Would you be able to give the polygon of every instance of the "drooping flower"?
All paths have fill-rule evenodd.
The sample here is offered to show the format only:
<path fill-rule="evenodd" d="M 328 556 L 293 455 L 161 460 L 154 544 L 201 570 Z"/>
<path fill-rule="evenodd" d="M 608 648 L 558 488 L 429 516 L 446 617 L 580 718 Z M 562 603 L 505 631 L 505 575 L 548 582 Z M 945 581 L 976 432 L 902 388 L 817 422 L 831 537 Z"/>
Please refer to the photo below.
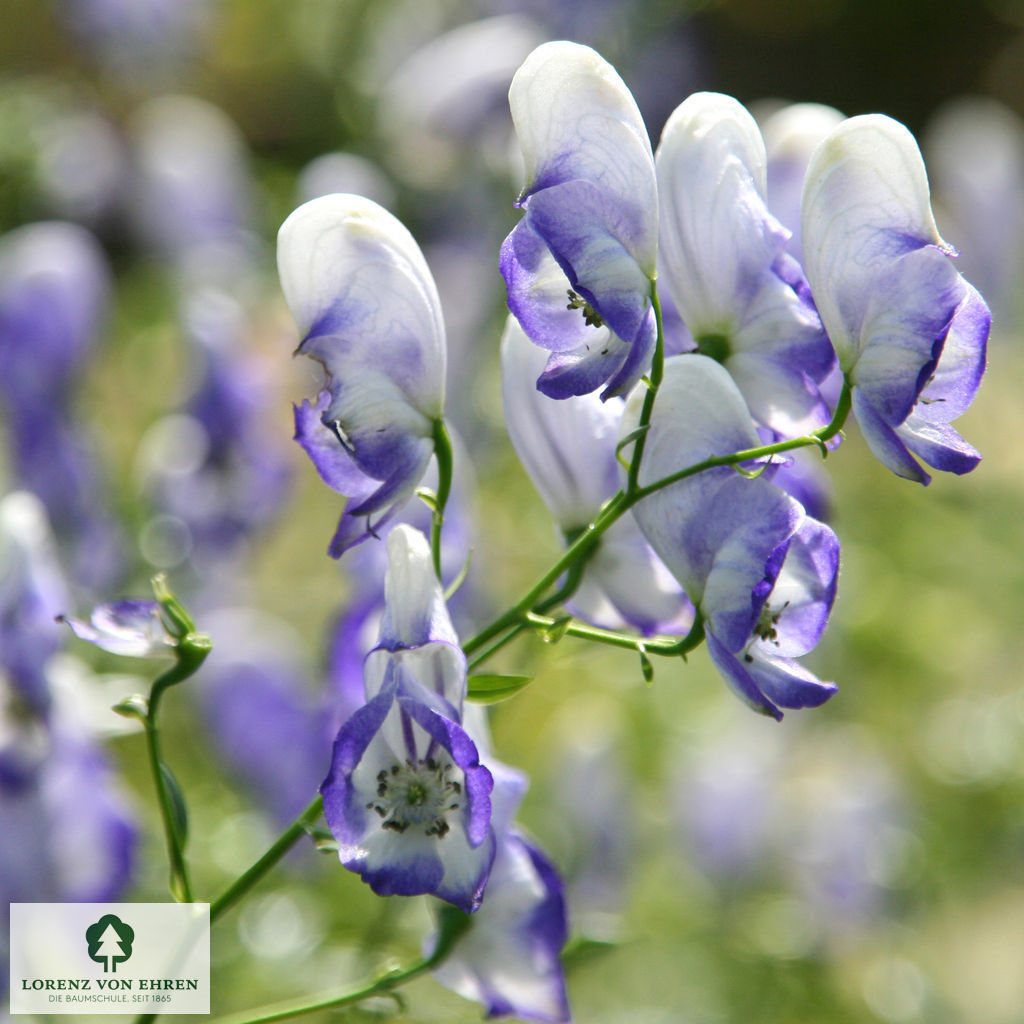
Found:
<path fill-rule="evenodd" d="M 913 456 L 934 468 L 959 474 L 971 471 L 981 457 L 949 424 L 972 402 L 984 370 L 991 315 L 982 297 L 956 270 L 949 258 L 955 252 L 939 235 L 932 215 L 925 167 L 913 135 L 901 124 L 880 114 L 848 118 L 828 135 L 811 158 L 803 198 L 803 244 L 807 273 L 818 308 L 852 392 L 852 407 L 872 453 L 897 475 L 926 484 L 930 478 Z"/>
<path fill-rule="evenodd" d="M 457 938 L 446 958 L 432 971 L 438 980 L 454 991 L 483 1005 L 489 1017 L 513 1015 L 521 1019 L 556 1024 L 570 1019 L 561 955 L 568 935 L 567 912 L 563 883 L 550 859 L 515 825 L 514 818 L 527 787 L 525 775 L 492 759 L 485 717 L 467 708 L 467 727 L 494 770 L 493 824 L 497 837 L 497 849 L 481 908 L 473 917 L 468 929 Z M 426 941 L 426 956 L 436 949 L 437 935 Z"/>
<path fill-rule="evenodd" d="M 377 647 L 367 656 L 364 674 L 367 702 L 343 724 L 335 741 L 331 769 L 322 786 L 326 819 L 338 843 L 341 863 L 358 874 L 380 895 L 434 894 L 470 913 L 478 908 L 494 856 L 495 838 L 490 822 L 492 775 L 480 762 L 477 747 L 460 723 L 466 690 L 466 668 L 423 535 L 401 523 L 389 533 L 385 610 Z"/>
<path fill-rule="evenodd" d="M 309 455 L 325 483 L 349 499 L 329 551 L 336 557 L 390 519 L 411 495 L 421 479 L 433 454 L 435 425 L 443 416 L 446 353 L 444 326 L 435 284 L 417 243 L 401 223 L 377 204 L 358 196 L 338 194 L 316 198 L 295 210 L 281 227 L 278 239 L 278 265 L 282 289 L 303 338 L 297 351 L 321 363 L 327 375 L 326 387 L 314 401 L 303 403 L 295 409 L 296 439 Z"/>
<path fill-rule="evenodd" d="M 525 215 L 502 244 L 501 263 L 510 308 L 531 340 L 552 353 L 536 386 L 555 399 L 588 393 L 604 385 L 603 397 L 626 394 L 647 369 L 657 336 L 651 294 L 657 259 L 658 198 L 650 141 L 635 101 L 614 69 L 589 47 L 564 41 L 544 43 L 530 54 L 513 79 L 508 99 L 524 159 L 527 183 L 517 202 Z"/>
<path fill-rule="evenodd" d="M 173 655 L 176 640 L 169 633 L 162 617 L 160 604 L 156 601 L 122 600 L 99 604 L 94 608 L 88 621 L 61 615 L 60 620 L 68 625 L 77 637 L 111 653 L 132 657 L 156 657 Z"/>
<path fill-rule="evenodd" d="M 836 690 L 834 684 L 821 682 L 795 660 L 814 648 L 824 629 L 835 596 L 839 548 L 833 531 L 806 515 L 801 505 L 762 475 L 751 479 L 727 466 L 689 476 L 639 501 L 633 512 L 647 540 L 680 582 L 704 619 L 709 655 L 732 689 L 753 708 L 778 718 L 782 709 L 818 706 Z M 711 457 L 758 447 L 760 443 L 741 393 L 720 363 L 700 355 L 680 355 L 666 361 L 665 376 L 652 417 L 640 472 L 640 485 L 649 484 Z M 624 436 L 636 425 L 637 403 L 631 401 L 623 427 Z"/>
<path fill-rule="evenodd" d="M 615 455 L 624 404 L 616 398 L 603 403 L 595 393 L 555 401 L 534 388 L 534 381 L 544 361 L 544 353 L 530 342 L 515 319 L 509 317 L 501 345 L 503 402 L 507 432 L 523 465 L 567 541 L 595 519 L 602 506 L 617 491 L 619 467 Z M 656 632 L 684 632 L 692 621 L 693 609 L 681 588 L 647 544 L 632 517 L 623 517 L 606 531 L 586 563 L 580 585 L 567 607 L 587 621 L 606 628 L 629 626 L 649 635 Z"/>
<path fill-rule="evenodd" d="M 799 266 L 785 250 L 790 233 L 769 211 L 766 201 L 766 158 L 764 142 L 753 117 L 737 100 L 719 93 L 695 93 L 677 107 L 664 128 L 656 157 L 661 209 L 661 268 L 663 285 L 694 340 L 696 350 L 721 362 L 735 379 L 756 420 L 780 435 L 797 435 L 825 425 L 832 415 L 819 389 L 836 362 Z"/>

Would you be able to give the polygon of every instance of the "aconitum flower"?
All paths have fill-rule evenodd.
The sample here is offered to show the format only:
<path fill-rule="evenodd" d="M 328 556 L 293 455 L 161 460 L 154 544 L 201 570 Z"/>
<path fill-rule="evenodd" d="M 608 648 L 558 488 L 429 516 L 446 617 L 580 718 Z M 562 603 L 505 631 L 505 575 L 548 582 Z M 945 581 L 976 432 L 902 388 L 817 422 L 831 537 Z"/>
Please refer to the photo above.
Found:
<path fill-rule="evenodd" d="M 176 641 L 169 633 L 162 617 L 160 604 L 154 601 L 134 600 L 122 600 L 100 604 L 95 607 L 88 621 L 61 615 L 58 619 L 67 624 L 77 637 L 111 653 L 123 656 L 148 658 L 173 655 Z"/>
<path fill-rule="evenodd" d="M 531 339 L 551 354 L 536 386 L 555 399 L 588 393 L 604 385 L 603 397 L 626 394 L 648 367 L 657 337 L 651 295 L 657 260 L 658 198 L 650 142 L 636 103 L 616 71 L 591 48 L 568 42 L 547 42 L 533 51 L 514 76 L 508 99 L 523 154 L 527 183 L 517 202 L 525 215 L 502 245 L 501 268 L 507 287 L 509 307 Z"/>
<path fill-rule="evenodd" d="M 806 515 L 801 505 L 762 475 L 752 479 L 729 467 L 717 467 L 691 476 L 657 491 L 637 504 L 633 512 L 650 544 L 681 583 L 703 618 L 709 654 L 730 687 L 753 708 L 779 719 L 782 708 L 813 707 L 825 702 L 837 687 L 820 681 L 795 660 L 814 648 L 824 629 L 835 596 L 839 548 L 833 531 Z M 665 375 L 652 417 L 640 471 L 642 487 L 716 455 L 759 447 L 760 443 L 741 393 L 720 363 L 700 355 L 678 355 L 666 361 Z M 622 428 L 625 436 L 635 427 L 638 402 L 631 402 Z"/>
<path fill-rule="evenodd" d="M 314 199 L 295 210 L 282 225 L 278 238 L 278 266 L 282 289 L 303 338 L 297 351 L 320 362 L 327 375 L 326 387 L 314 401 L 303 402 L 295 411 L 296 437 L 326 483 L 349 500 L 329 549 L 334 557 L 371 535 L 407 501 L 422 478 L 434 450 L 434 431 L 443 414 L 446 353 L 444 325 L 435 284 L 420 250 L 412 236 L 396 218 L 372 201 L 354 195 L 336 194 Z"/>
<path fill-rule="evenodd" d="M 478 909 L 494 856 L 495 841 L 490 822 L 492 775 L 479 761 L 478 749 L 460 723 L 466 688 L 465 657 L 459 647 L 432 564 L 429 546 L 421 533 L 400 523 L 387 535 L 388 569 L 385 584 L 386 606 L 377 647 L 367 656 L 364 674 L 367 702 L 342 725 L 335 741 L 331 769 L 321 788 L 327 822 L 339 845 L 340 862 L 363 878 L 378 895 L 434 894 L 468 912 Z"/>
<path fill-rule="evenodd" d="M 618 398 L 603 402 L 593 393 L 555 401 L 537 390 L 533 383 L 544 362 L 544 353 L 530 342 L 515 319 L 509 317 L 501 344 L 503 402 L 507 432 L 523 465 L 568 542 L 595 519 L 603 504 L 617 492 L 619 467 L 615 456 L 624 404 Z M 657 632 L 684 632 L 692 621 L 693 609 L 681 588 L 649 546 L 631 517 L 622 517 L 605 532 L 586 564 L 580 584 L 567 606 L 584 620 L 609 629 L 628 625 L 648 635 Z"/>
<path fill-rule="evenodd" d="M 769 211 L 766 201 L 766 157 L 764 141 L 752 116 L 737 100 L 719 93 L 696 92 L 676 108 L 664 127 L 656 158 L 661 207 L 661 265 L 663 285 L 694 340 L 696 350 L 721 362 L 735 379 L 756 421 L 780 435 L 796 435 L 824 426 L 832 415 L 819 389 L 836 362 L 799 266 L 785 250 L 790 233 Z"/>
<path fill-rule="evenodd" d="M 880 114 L 849 118 L 830 133 L 811 157 L 803 198 L 803 245 L 807 272 L 816 303 L 852 393 L 852 407 L 872 453 L 897 475 L 926 484 L 930 478 L 913 456 L 936 469 L 962 474 L 972 470 L 981 457 L 949 424 L 971 404 L 983 373 L 991 317 L 983 298 L 958 273 L 949 258 L 954 252 L 940 237 L 932 215 L 925 167 L 913 135 L 901 124 Z"/>
<path fill-rule="evenodd" d="M 466 998 L 481 1002 L 489 1017 L 512 1015 L 522 1019 L 552 1024 L 570 1020 L 561 954 L 569 933 L 563 883 L 550 859 L 515 825 L 514 818 L 527 788 L 527 779 L 518 771 L 492 759 L 485 715 L 467 710 L 466 726 L 493 768 L 494 782 L 492 824 L 498 840 L 496 852 L 482 907 L 473 917 L 468 929 L 456 939 L 448 956 L 432 971 L 441 983 Z M 426 942 L 426 956 L 436 947 L 436 935 Z"/>

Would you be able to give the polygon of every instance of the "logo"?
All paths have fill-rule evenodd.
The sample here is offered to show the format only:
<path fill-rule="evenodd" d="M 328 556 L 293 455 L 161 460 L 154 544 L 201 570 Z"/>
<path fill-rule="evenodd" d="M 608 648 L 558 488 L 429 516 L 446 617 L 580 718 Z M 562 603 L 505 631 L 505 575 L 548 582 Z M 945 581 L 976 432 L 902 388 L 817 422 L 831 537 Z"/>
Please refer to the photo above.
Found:
<path fill-rule="evenodd" d="M 85 938 L 88 945 L 88 954 L 91 960 L 104 964 L 104 972 L 116 973 L 117 965 L 126 961 L 132 956 L 132 946 L 135 936 L 134 929 L 114 914 L 106 914 L 95 923 L 85 930 Z"/>

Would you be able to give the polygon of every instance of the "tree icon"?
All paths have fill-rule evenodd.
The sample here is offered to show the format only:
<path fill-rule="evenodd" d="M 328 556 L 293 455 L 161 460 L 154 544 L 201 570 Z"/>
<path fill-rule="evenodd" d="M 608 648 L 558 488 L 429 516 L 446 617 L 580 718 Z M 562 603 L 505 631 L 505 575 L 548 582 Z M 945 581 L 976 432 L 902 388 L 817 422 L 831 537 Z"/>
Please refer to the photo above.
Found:
<path fill-rule="evenodd" d="M 104 972 L 116 972 L 116 965 L 129 959 L 132 953 L 132 945 L 134 938 L 134 930 L 115 915 L 109 914 L 102 917 L 86 930 L 85 937 L 88 944 L 88 953 L 91 959 L 104 964 Z"/>

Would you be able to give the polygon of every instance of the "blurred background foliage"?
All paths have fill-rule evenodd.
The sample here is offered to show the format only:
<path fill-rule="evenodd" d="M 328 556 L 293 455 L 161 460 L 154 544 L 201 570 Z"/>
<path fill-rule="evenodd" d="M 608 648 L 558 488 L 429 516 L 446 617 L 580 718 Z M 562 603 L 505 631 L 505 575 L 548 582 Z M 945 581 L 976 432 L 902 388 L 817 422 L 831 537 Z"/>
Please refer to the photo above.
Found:
<path fill-rule="evenodd" d="M 609 943 L 568 961 L 574 1018 L 599 1024 L 1018 1023 L 1024 1020 L 1024 491 L 1020 428 L 1022 266 L 1016 217 L 1024 182 L 996 152 L 940 129 L 940 113 L 967 95 L 998 102 L 1013 154 L 1024 148 L 1024 7 L 1011 0 L 725 0 L 718 2 L 432 0 L 4 0 L 0 52 L 0 230 L 54 217 L 83 223 L 100 239 L 115 281 L 110 317 L 74 395 L 75 414 L 108 483 L 101 514 L 122 525 L 127 553 L 117 592 L 146 596 L 148 576 L 161 569 L 198 612 L 245 604 L 295 656 L 300 690 L 312 700 L 325 684 L 327 635 L 337 611 L 358 596 L 358 580 L 324 554 L 339 506 L 291 441 L 290 403 L 313 393 L 315 372 L 289 358 L 298 338 L 277 289 L 272 250 L 277 225 L 310 192 L 309 162 L 329 152 L 362 157 L 327 180 L 362 181 L 414 230 L 437 274 L 452 338 L 450 401 L 478 486 L 472 579 L 479 608 L 498 608 L 546 567 L 559 548 L 552 525 L 502 433 L 497 365 L 503 294 L 495 258 L 519 183 L 503 98 L 512 71 L 537 41 L 564 36 L 597 46 L 635 91 L 654 140 L 670 110 L 693 89 L 727 91 L 749 105 L 807 100 L 896 116 L 952 162 L 931 168 L 941 226 L 997 312 L 987 381 L 960 430 L 986 457 L 974 475 L 919 487 L 896 479 L 871 459 L 855 431 L 828 461 L 844 558 L 839 603 L 814 667 L 841 687 L 829 705 L 772 724 L 737 704 L 699 651 L 687 664 L 659 664 L 648 687 L 633 656 L 524 638 L 500 654 L 498 668 L 536 673 L 536 682 L 492 716 L 497 754 L 532 776 L 521 818 L 570 879 L 576 933 Z M 212 581 L 144 482 L 175 457 L 153 441 L 153 426 L 184 408 L 197 385 L 195 357 L 181 313 L 188 295 L 223 278 L 244 319 L 237 358 L 259 371 L 259 436 L 291 480 L 279 509 L 250 529 Z M 420 900 L 379 900 L 328 856 L 302 848 L 214 933 L 215 1013 L 343 985 L 418 950 L 428 917 Z M 223 724 L 202 700 L 203 675 L 166 700 L 166 750 L 189 795 L 196 890 L 211 896 L 260 853 L 282 820 L 247 772 L 224 756 Z M 195 108 L 177 107 L 155 128 L 153 101 L 173 95 L 198 98 L 213 119 L 179 169 L 194 201 L 207 173 L 214 219 L 237 200 L 229 247 L 195 258 L 152 213 L 186 219 L 154 182 L 162 138 L 189 131 Z M 145 833 L 128 899 L 165 899 L 165 868 L 139 734 L 106 739 Z M 473 1021 L 480 1011 L 425 978 L 391 999 L 335 1015 L 347 1021 Z M 956 209 L 956 168 L 1005 171 L 1001 235 Z M 75 649 L 95 670 L 96 701 L 144 687 L 121 661 Z M 77 612 L 114 595 L 72 579 Z M 299 753 L 286 747 L 267 753 L 250 737 L 271 776 Z M 0 483 L 17 487 L 15 470 L 0 455 Z M 470 40 L 466 33 L 483 18 L 504 18 Z"/>

